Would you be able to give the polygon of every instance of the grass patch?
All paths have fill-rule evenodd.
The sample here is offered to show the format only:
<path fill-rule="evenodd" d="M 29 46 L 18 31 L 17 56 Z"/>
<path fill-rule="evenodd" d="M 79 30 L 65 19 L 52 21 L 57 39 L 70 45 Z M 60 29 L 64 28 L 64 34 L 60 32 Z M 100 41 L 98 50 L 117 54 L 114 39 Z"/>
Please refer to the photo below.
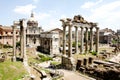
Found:
<path fill-rule="evenodd" d="M 56 61 L 52 61 L 51 64 L 57 66 L 55 65 L 60 65 L 61 63 Z"/>
<path fill-rule="evenodd" d="M 28 60 L 29 64 L 34 63 L 39 63 L 51 60 L 54 60 L 52 58 L 47 55 L 45 55 L 40 53 L 36 55 L 28 54 L 29 56 L 28 55 Z"/>
<path fill-rule="evenodd" d="M 40 62 L 41 61 L 42 62 L 46 61 L 53 60 L 52 58 L 46 55 L 38 54 Z"/>
<path fill-rule="evenodd" d="M 0 80 L 18 80 L 22 78 L 23 76 L 27 74 L 27 72 L 21 62 L 16 62 L 6 61 L 2 63 L 0 63 Z"/>

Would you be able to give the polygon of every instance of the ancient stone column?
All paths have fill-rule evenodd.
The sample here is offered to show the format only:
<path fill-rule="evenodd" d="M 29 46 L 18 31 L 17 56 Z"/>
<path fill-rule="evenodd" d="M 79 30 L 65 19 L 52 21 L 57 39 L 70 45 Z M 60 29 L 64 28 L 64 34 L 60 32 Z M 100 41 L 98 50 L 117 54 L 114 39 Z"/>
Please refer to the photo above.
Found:
<path fill-rule="evenodd" d="M 99 42 L 99 27 L 96 27 L 96 52 L 98 52 Z"/>
<path fill-rule="evenodd" d="M 75 53 L 78 53 L 78 28 L 79 27 L 75 26 Z"/>
<path fill-rule="evenodd" d="M 81 29 L 81 44 L 80 53 L 83 54 L 84 52 L 83 53 L 84 45 L 84 31 L 82 26 Z"/>
<path fill-rule="evenodd" d="M 49 44 L 50 48 L 50 55 L 52 55 L 52 49 L 53 51 L 52 46 L 52 39 L 50 39 L 50 46 Z"/>
<path fill-rule="evenodd" d="M 63 26 L 63 55 L 66 55 L 66 26 Z"/>
<path fill-rule="evenodd" d="M 20 26 L 22 29 L 22 33 L 21 31 L 22 35 L 21 33 L 22 40 L 21 38 L 22 43 L 21 48 L 23 51 L 23 62 L 26 63 L 27 62 L 26 49 L 26 24 L 24 19 L 23 19 L 21 20 L 20 21 Z"/>
<path fill-rule="evenodd" d="M 69 26 L 69 43 L 68 47 L 69 45 L 68 53 L 68 57 L 71 57 L 72 53 L 72 29 L 71 31 L 72 26 L 70 24 Z"/>
<path fill-rule="evenodd" d="M 93 30 L 92 32 L 93 27 L 91 27 L 90 30 L 90 52 L 94 51 L 93 50 Z"/>
<path fill-rule="evenodd" d="M 27 59 L 26 52 L 26 26 L 25 28 L 23 24 L 23 60 L 25 63 Z"/>
<path fill-rule="evenodd" d="M 85 44 L 86 42 L 85 48 L 85 52 L 88 53 L 88 28 L 86 26 L 86 31 L 85 38 L 86 39 L 85 42 L 86 40 Z"/>
<path fill-rule="evenodd" d="M 23 27 L 20 26 L 20 57 L 23 58 Z"/>
<path fill-rule="evenodd" d="M 14 63 L 16 60 L 16 26 L 14 25 L 12 26 L 13 30 L 13 59 L 12 59 Z"/>

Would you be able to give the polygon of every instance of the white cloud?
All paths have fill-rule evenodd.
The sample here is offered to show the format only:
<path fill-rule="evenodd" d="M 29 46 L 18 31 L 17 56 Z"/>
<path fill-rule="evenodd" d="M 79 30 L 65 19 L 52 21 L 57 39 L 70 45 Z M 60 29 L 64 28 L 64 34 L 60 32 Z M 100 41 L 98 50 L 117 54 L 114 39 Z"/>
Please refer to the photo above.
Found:
<path fill-rule="evenodd" d="M 92 7 L 102 2 L 104 0 L 99 0 L 96 2 L 87 2 L 82 5 L 81 8 L 85 9 L 86 7 L 87 9 Z"/>
<path fill-rule="evenodd" d="M 33 2 L 37 3 L 38 2 L 40 1 L 38 0 L 33 0 Z"/>
<path fill-rule="evenodd" d="M 14 10 L 14 12 L 21 14 L 26 14 L 24 15 L 28 14 L 27 15 L 31 13 L 33 10 L 34 8 L 35 10 L 36 6 L 31 4 L 27 4 L 29 5 L 21 6 L 16 6 Z"/>
<path fill-rule="evenodd" d="M 52 15 L 48 13 L 42 13 L 40 12 L 35 14 L 35 18 L 38 20 L 43 20 L 47 19 Z"/>
<path fill-rule="evenodd" d="M 92 14 L 87 18 L 91 21 L 95 21 L 98 22 L 101 28 L 107 27 L 112 29 L 115 30 L 120 26 L 119 20 L 120 22 L 120 15 L 119 17 L 120 12 L 120 8 L 119 10 L 120 5 L 120 1 L 115 1 L 113 2 L 104 4 L 104 5 L 97 7 L 99 8 L 92 9 Z"/>

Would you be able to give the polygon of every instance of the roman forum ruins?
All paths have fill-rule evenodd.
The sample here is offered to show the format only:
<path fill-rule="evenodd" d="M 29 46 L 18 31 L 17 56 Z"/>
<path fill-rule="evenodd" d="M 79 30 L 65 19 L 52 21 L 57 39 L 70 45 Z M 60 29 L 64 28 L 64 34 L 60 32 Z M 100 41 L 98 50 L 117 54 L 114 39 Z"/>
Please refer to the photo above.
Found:
<path fill-rule="evenodd" d="M 62 64 L 63 66 L 69 69 L 73 69 L 75 66 L 75 61 L 72 57 L 72 29 L 74 26 L 75 30 L 75 46 L 76 44 L 75 49 L 75 53 L 78 53 L 78 28 L 82 29 L 81 30 L 81 35 L 80 33 L 81 37 L 81 41 L 80 44 L 81 42 L 80 52 L 81 54 L 90 52 L 94 51 L 98 53 L 99 39 L 99 27 L 97 27 L 97 23 L 87 22 L 89 21 L 84 20 L 84 18 L 82 16 L 78 15 L 76 17 L 75 15 L 73 19 L 68 18 L 59 20 L 62 22 L 63 32 L 63 49 Z M 66 31 L 67 33 L 66 29 L 67 30 L 66 28 L 68 28 L 68 33 L 69 37 L 68 44 L 68 54 L 66 51 L 66 41 L 67 43 L 66 38 Z M 96 37 L 94 44 L 95 42 L 95 50 L 93 50 L 93 36 L 94 38 L 93 33 L 93 28 L 97 29 L 96 30 L 96 32 L 95 39 Z M 90 47 L 89 45 L 88 36 L 88 32 L 90 29 Z M 84 42 L 84 36 L 85 38 L 85 43 Z M 85 37 L 84 35 L 84 30 L 85 32 Z M 85 45 L 84 47 L 84 43 Z"/>

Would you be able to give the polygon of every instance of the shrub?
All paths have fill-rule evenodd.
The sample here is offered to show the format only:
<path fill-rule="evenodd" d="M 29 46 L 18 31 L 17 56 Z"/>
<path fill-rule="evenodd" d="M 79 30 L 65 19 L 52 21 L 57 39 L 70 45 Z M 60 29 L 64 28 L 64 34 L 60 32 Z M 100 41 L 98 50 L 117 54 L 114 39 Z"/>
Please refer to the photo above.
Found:
<path fill-rule="evenodd" d="M 3 45 L 4 48 L 12 48 L 12 46 L 8 45 Z"/>
<path fill-rule="evenodd" d="M 94 51 L 90 53 L 93 55 L 97 55 L 97 52 Z"/>
<path fill-rule="evenodd" d="M 73 41 L 72 46 L 75 47 L 75 42 L 74 43 Z M 80 47 L 80 42 L 78 42 L 78 47 Z"/>

